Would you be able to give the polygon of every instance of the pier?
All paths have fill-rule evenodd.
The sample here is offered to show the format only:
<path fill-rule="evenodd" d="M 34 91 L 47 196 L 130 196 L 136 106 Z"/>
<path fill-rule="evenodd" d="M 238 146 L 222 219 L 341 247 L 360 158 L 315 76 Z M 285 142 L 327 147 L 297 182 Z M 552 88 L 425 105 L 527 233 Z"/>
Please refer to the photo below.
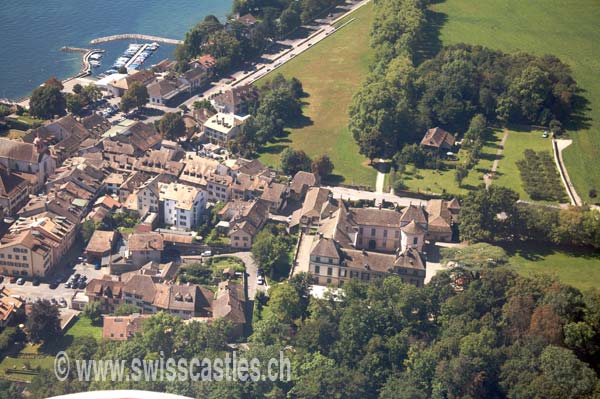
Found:
<path fill-rule="evenodd" d="M 176 45 L 183 44 L 183 41 L 174 39 L 164 38 L 150 35 L 138 34 L 118 34 L 120 35 L 115 35 L 98 38 L 90 41 L 91 44 L 96 44 L 114 41 L 121 40 L 140 40 L 156 42 Z"/>
<path fill-rule="evenodd" d="M 144 51 L 145 51 L 148 46 L 148 44 L 144 44 L 131 58 L 125 65 L 126 68 L 129 68 L 130 65 L 133 64 L 137 57 Z"/>

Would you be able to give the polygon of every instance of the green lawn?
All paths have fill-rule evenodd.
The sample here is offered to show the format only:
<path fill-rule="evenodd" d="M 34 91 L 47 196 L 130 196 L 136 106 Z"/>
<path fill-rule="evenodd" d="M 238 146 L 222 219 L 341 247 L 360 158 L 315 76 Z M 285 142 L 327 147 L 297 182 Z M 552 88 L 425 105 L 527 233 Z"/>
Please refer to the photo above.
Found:
<path fill-rule="evenodd" d="M 368 72 L 372 54 L 369 45 L 369 32 L 373 19 L 373 5 L 368 4 L 350 15 L 347 19 L 356 18 L 353 22 L 336 32 L 276 70 L 288 77 L 298 77 L 309 96 L 305 99 L 304 114 L 309 121 L 301 127 L 290 129 L 289 136 L 267 146 L 260 155 L 260 160 L 268 165 L 278 167 L 280 162 L 279 155 L 283 149 L 289 146 L 306 151 L 309 156 L 313 157 L 323 154 L 330 155 L 335 167 L 333 180 L 349 184 L 375 186 L 376 172 L 373 168 L 367 166 L 368 160 L 358 154 L 358 147 L 348 129 L 348 110 L 353 94 L 357 92 Z"/>
<path fill-rule="evenodd" d="M 92 326 L 88 318 L 80 317 L 67 331 L 65 335 L 47 344 L 41 345 L 35 345 L 27 344 L 19 353 L 26 354 L 41 355 L 41 357 L 31 358 L 22 358 L 10 356 L 5 357 L 0 363 L 0 377 L 5 375 L 5 370 L 10 369 L 21 370 L 26 366 L 32 370 L 38 367 L 51 370 L 53 368 L 55 355 L 60 351 L 65 350 L 69 347 L 75 338 L 85 336 L 94 338 L 99 341 L 102 337 L 102 327 Z M 34 375 L 18 374 L 12 374 L 10 378 L 26 381 L 30 381 Z"/>
<path fill-rule="evenodd" d="M 550 247 L 546 245 L 525 244 L 505 248 L 510 254 L 514 269 L 520 274 L 528 276 L 538 273 L 547 274 L 555 276 L 562 282 L 583 290 L 600 286 L 600 254 L 594 254 L 590 251 L 556 248 Z"/>
<path fill-rule="evenodd" d="M 573 0 L 566 2 L 558 0 L 448 0 L 431 6 L 437 14 L 436 20 L 442 22 L 441 37 L 442 44 L 450 44 L 462 42 L 477 44 L 509 52 L 524 51 L 539 55 L 550 54 L 557 56 L 572 68 L 573 74 L 579 85 L 584 90 L 583 95 L 589 102 L 586 117 L 590 119 L 587 126 L 581 127 L 576 132 L 572 127 L 569 133 L 575 141 L 564 153 L 567 168 L 579 195 L 585 200 L 589 200 L 588 193 L 590 188 L 594 187 L 600 189 L 600 126 L 600 80 L 598 76 L 600 65 L 598 46 L 600 39 L 600 30 L 597 25 L 600 20 L 600 3 L 596 0 Z"/>
<path fill-rule="evenodd" d="M 552 152 L 552 144 L 550 138 L 542 138 L 542 131 L 519 131 L 511 130 L 505 144 L 503 152 L 496 171 L 496 178 L 492 184 L 508 187 L 516 191 L 522 200 L 532 201 L 529 196 L 525 191 L 520 175 L 516 162 L 524 158 L 524 149 L 530 149 L 536 151 L 543 151 Z"/>
<path fill-rule="evenodd" d="M 489 134 L 482 149 L 479 162 L 470 170 L 468 175 L 462 183 L 460 188 L 455 180 L 455 168 L 458 163 L 465 162 L 463 158 L 467 156 L 467 151 L 458 151 L 458 160 L 453 162 L 447 162 L 447 169 L 441 171 L 426 169 L 421 169 L 415 170 L 410 165 L 401 178 L 410 191 L 440 194 L 444 192 L 455 194 L 464 194 L 480 185 L 484 183 L 483 179 L 483 175 L 491 170 L 493 162 L 496 158 L 496 154 L 502 135 L 502 131 L 494 129 Z"/>

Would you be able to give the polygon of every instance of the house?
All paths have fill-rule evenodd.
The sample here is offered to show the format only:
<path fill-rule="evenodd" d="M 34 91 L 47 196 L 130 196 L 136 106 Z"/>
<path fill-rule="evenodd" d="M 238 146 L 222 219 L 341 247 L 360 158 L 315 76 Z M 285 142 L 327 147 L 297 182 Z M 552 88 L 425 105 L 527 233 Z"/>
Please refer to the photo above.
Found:
<path fill-rule="evenodd" d="M 219 283 L 215 300 L 212 305 L 212 315 L 214 319 L 222 318 L 229 321 L 232 325 L 232 335 L 238 336 L 242 336 L 244 331 L 244 327 L 247 323 L 247 319 L 245 311 L 245 303 L 246 305 L 245 293 L 243 285 L 227 280 Z"/>
<path fill-rule="evenodd" d="M 415 249 L 409 248 L 398 251 L 394 254 L 385 254 L 361 250 L 341 248 L 337 242 L 331 238 L 319 237 L 315 242 L 310 254 L 309 272 L 317 285 L 331 285 L 339 287 L 351 279 L 357 279 L 363 281 L 367 281 L 393 274 L 400 275 L 403 281 L 413 284 L 418 287 L 423 286 L 425 277 L 425 264 L 419 252 Z"/>
<path fill-rule="evenodd" d="M 227 168 L 219 163 L 219 161 L 209 158 L 199 156 L 192 152 L 189 152 L 185 154 L 183 161 L 184 165 L 183 170 L 179 177 L 179 181 L 183 183 L 205 189 L 207 189 L 208 185 L 207 180 L 211 174 L 219 170 L 225 175 Z"/>
<path fill-rule="evenodd" d="M 207 196 L 205 191 L 199 188 L 177 183 L 170 183 L 168 184 L 159 184 L 159 199 L 163 209 L 164 222 L 169 225 L 182 229 L 187 230 L 193 229 L 197 226 L 206 207 Z"/>
<path fill-rule="evenodd" d="M 136 209 L 142 218 L 148 213 L 154 213 L 158 214 L 160 211 L 160 201 L 159 176 L 150 179 L 143 184 L 136 190 L 134 192 L 137 199 Z"/>
<path fill-rule="evenodd" d="M 219 284 L 216 295 L 209 289 L 193 284 L 167 284 L 154 281 L 151 276 L 140 274 L 122 275 L 120 280 L 113 280 L 106 276 L 102 279 L 92 279 L 86 288 L 86 292 L 90 303 L 99 302 L 103 313 L 111 313 L 122 303 L 133 305 L 139 308 L 141 314 L 146 316 L 162 311 L 186 320 L 195 320 L 207 322 L 222 318 L 231 322 L 234 328 L 234 335 L 242 335 L 247 319 L 245 312 L 246 304 L 245 292 L 241 285 L 230 281 L 226 281 Z M 128 317 L 121 317 L 120 322 L 113 318 L 104 318 L 110 322 L 103 330 L 103 336 L 108 339 L 119 340 L 126 340 L 140 330 L 138 325 L 130 325 L 126 318 L 135 318 L 135 324 L 140 322 L 139 315 L 133 315 Z"/>
<path fill-rule="evenodd" d="M 438 199 L 429 200 L 426 210 L 428 215 L 428 224 L 427 239 L 431 241 L 437 241 L 448 242 L 452 241 L 453 232 L 452 227 L 457 220 L 460 209 L 460 205 L 456 199 L 449 201 Z"/>
<path fill-rule="evenodd" d="M 210 81 L 211 73 L 203 66 L 199 65 L 194 68 L 190 68 L 188 71 L 184 72 L 181 78 L 184 81 L 189 85 L 191 92 L 194 92 L 207 85 Z"/>
<path fill-rule="evenodd" d="M 284 205 L 288 195 L 288 186 L 284 184 L 273 182 L 269 182 L 266 186 L 260 197 L 264 201 L 268 204 L 270 212 L 275 213 L 279 212 Z"/>
<path fill-rule="evenodd" d="M 155 105 L 168 106 L 173 104 L 179 97 L 179 99 L 190 94 L 191 84 L 185 79 L 173 77 L 170 77 L 150 83 L 147 88 L 149 96 L 149 103 Z"/>
<path fill-rule="evenodd" d="M 119 190 L 125 181 L 127 177 L 122 173 L 112 173 L 105 178 L 104 183 L 106 186 L 106 191 L 110 194 L 115 195 L 119 195 Z"/>
<path fill-rule="evenodd" d="M 124 77 L 116 76 L 121 77 L 117 80 L 113 80 L 107 84 L 107 88 L 113 95 L 117 97 L 121 97 L 129 88 L 134 83 L 139 83 L 144 86 L 148 86 L 148 85 L 156 80 L 156 75 L 152 71 L 148 69 L 144 69 L 136 72 L 130 75 Z"/>
<path fill-rule="evenodd" d="M 258 90 L 252 85 L 241 85 L 229 89 L 222 93 L 216 95 L 211 99 L 211 103 L 218 112 L 223 113 L 239 115 L 247 115 L 249 111 L 249 104 L 257 102 L 259 95 Z"/>
<path fill-rule="evenodd" d="M 83 253 L 87 258 L 88 263 L 101 263 L 102 258 L 110 255 L 118 240 L 118 232 L 114 231 L 107 231 L 95 230 Z"/>
<path fill-rule="evenodd" d="M 110 129 L 112 126 L 111 122 L 107 119 L 98 114 L 94 113 L 82 119 L 81 122 L 86 129 L 91 132 L 93 136 L 99 137 Z"/>
<path fill-rule="evenodd" d="M 250 116 L 242 117 L 233 114 L 217 113 L 208 119 L 204 124 L 203 129 L 204 133 L 211 143 L 216 143 L 220 145 L 226 145 L 231 140 L 235 139 L 238 135 L 242 126 L 248 118 Z"/>
<path fill-rule="evenodd" d="M 217 62 L 215 58 L 209 54 L 205 54 L 195 59 L 190 62 L 190 68 L 203 68 L 209 76 L 211 78 L 215 71 Z"/>
<path fill-rule="evenodd" d="M 35 182 L 32 188 L 34 192 L 38 191 L 49 176 L 54 173 L 56 166 L 56 161 L 52 158 L 44 141 L 38 138 L 34 140 L 34 143 L 26 143 L 8 139 L 0 138 L 0 163 L 7 171 L 16 173 L 25 178 L 24 174 L 31 175 L 36 179 L 26 179 L 31 182 Z"/>
<path fill-rule="evenodd" d="M 104 339 L 116 341 L 125 341 L 131 339 L 138 333 L 142 333 L 143 322 L 152 315 L 133 314 L 128 316 L 103 316 L 102 338 Z"/>
<path fill-rule="evenodd" d="M 300 171 L 295 174 L 290 183 L 289 191 L 290 198 L 297 201 L 301 201 L 304 199 L 309 188 L 314 187 L 318 184 L 318 176 L 313 173 L 302 171 Z"/>
<path fill-rule="evenodd" d="M 228 233 L 231 247 L 237 249 L 250 249 L 253 239 L 267 221 L 269 216 L 269 205 L 265 201 L 258 199 L 259 200 L 247 201 L 236 200 L 228 202 L 225 206 L 219 213 L 221 220 L 226 221 L 230 223 L 230 229 Z"/>
<path fill-rule="evenodd" d="M 233 182 L 234 178 L 228 175 L 223 175 L 215 173 L 211 173 L 207 178 L 206 182 L 208 195 L 208 200 L 212 202 L 228 202 L 231 197 L 231 186 Z"/>
<path fill-rule="evenodd" d="M 24 308 L 25 302 L 16 295 L 10 290 L 3 285 L 0 289 L 0 327 L 3 328 L 7 327 L 11 322 L 17 313 L 20 309 Z"/>
<path fill-rule="evenodd" d="M 133 165 L 133 169 L 150 175 L 170 175 L 174 178 L 178 177 L 184 168 L 184 164 L 180 162 L 180 155 L 179 151 L 162 148 L 159 150 L 151 149 L 145 153 L 143 157 L 137 159 Z"/>
<path fill-rule="evenodd" d="M 430 149 L 444 153 L 444 152 L 452 150 L 456 141 L 454 136 L 446 131 L 438 127 L 428 129 L 420 144 L 424 147 Z"/>
<path fill-rule="evenodd" d="M 0 166 L 0 207 L 1 217 L 11 216 L 17 213 L 29 200 L 29 196 L 32 192 L 30 182 L 15 173 L 10 173 L 4 168 Z"/>
<path fill-rule="evenodd" d="M 317 227 L 324 207 L 327 203 L 333 201 L 333 197 L 330 190 L 319 187 L 312 187 L 308 189 L 302 208 L 295 211 L 292 215 L 292 219 L 290 223 L 290 228 L 294 228 L 298 226 L 306 232 L 312 228 Z"/>
<path fill-rule="evenodd" d="M 246 26 L 247 27 L 251 27 L 255 26 L 258 22 L 258 20 L 251 14 L 249 13 L 244 15 L 236 17 L 236 21 Z"/>
<path fill-rule="evenodd" d="M 162 237 L 159 233 L 154 233 L 132 233 L 127 239 L 127 256 L 133 265 L 135 267 L 139 267 L 151 261 L 156 262 L 160 262 L 162 252 L 164 248 L 164 245 Z"/>
<path fill-rule="evenodd" d="M 29 277 L 45 277 L 62 261 L 65 254 L 71 247 L 75 238 L 76 224 L 63 217 L 46 212 L 30 218 L 21 218 L 10 227 L 9 231 L 0 240 L 0 272 L 5 275 Z"/>

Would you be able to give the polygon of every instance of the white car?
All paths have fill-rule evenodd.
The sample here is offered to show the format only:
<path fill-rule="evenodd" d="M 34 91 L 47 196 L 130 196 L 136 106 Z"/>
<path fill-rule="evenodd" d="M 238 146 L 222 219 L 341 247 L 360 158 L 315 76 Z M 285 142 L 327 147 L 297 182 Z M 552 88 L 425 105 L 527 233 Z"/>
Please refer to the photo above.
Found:
<path fill-rule="evenodd" d="M 257 284 L 259 285 L 263 285 L 265 282 L 264 277 L 260 275 L 258 275 L 257 278 Z"/>
<path fill-rule="evenodd" d="M 211 250 L 207 250 L 203 252 L 202 251 L 201 256 L 208 257 L 212 256 L 212 252 Z"/>

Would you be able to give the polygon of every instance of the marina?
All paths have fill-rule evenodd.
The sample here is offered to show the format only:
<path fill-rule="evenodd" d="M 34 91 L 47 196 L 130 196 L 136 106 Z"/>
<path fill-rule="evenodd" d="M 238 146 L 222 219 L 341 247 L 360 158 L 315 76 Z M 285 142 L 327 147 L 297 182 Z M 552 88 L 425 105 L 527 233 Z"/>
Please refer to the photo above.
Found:
<path fill-rule="evenodd" d="M 160 46 L 157 42 L 143 44 L 133 43 L 129 45 L 127 49 L 104 74 L 109 75 L 118 72 L 120 68 L 125 67 L 128 73 L 130 73 L 141 68 L 145 62 Z"/>

